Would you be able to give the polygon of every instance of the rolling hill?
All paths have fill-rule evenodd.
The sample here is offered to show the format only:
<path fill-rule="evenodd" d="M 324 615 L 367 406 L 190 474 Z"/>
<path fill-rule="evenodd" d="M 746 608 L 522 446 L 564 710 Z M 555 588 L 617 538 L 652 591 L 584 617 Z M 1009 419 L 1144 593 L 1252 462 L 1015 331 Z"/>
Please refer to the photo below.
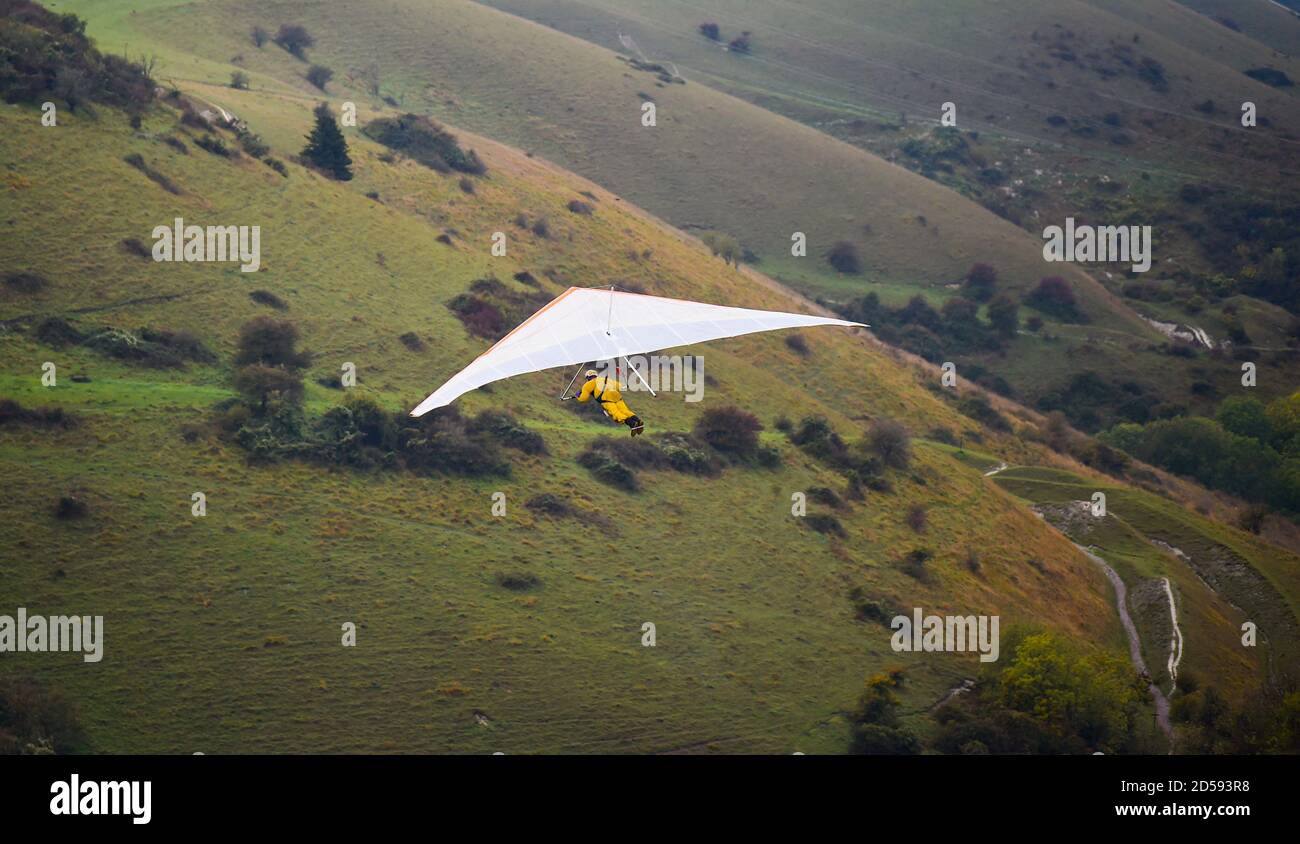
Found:
<path fill-rule="evenodd" d="M 305 460 L 256 461 L 220 424 L 239 396 L 232 384 L 240 328 L 262 315 L 292 321 L 315 360 L 306 373 L 303 409 L 314 420 L 356 395 L 399 414 L 487 346 L 447 307 L 460 295 L 487 288 L 510 300 L 611 281 L 655 294 L 795 311 L 815 306 L 749 267 L 731 267 L 605 182 L 590 181 L 511 145 L 509 98 L 526 96 L 470 62 L 491 37 L 510 44 L 522 77 L 539 68 L 539 51 L 492 28 L 500 21 L 541 42 L 560 36 L 470 4 L 438 4 L 441 17 L 406 16 L 412 36 L 388 54 L 420 66 L 402 51 L 436 28 L 464 52 L 430 50 L 463 117 L 451 130 L 483 159 L 486 174 L 439 173 L 345 128 L 356 177 L 337 183 L 294 161 L 317 104 L 294 58 L 236 44 L 257 20 L 272 29 L 280 9 L 102 3 L 86 6 L 92 36 L 156 54 L 177 88 L 133 123 L 120 109 L 60 110 L 58 127 L 43 127 L 35 105 L 0 106 L 0 158 L 6 198 L 0 268 L 41 282 L 0 293 L 0 398 L 63 410 L 76 424 L 43 424 L 6 409 L 0 455 L 13 495 L 0 502 L 2 607 L 105 615 L 105 659 L 90 665 L 69 654 L 5 656 L 4 671 L 32 673 L 79 705 L 90 749 L 111 752 L 843 752 L 863 677 L 902 665 L 906 722 L 924 735 L 932 707 L 979 668 L 972 655 L 894 653 L 886 626 L 861 617 L 861 604 L 995 615 L 1124 655 L 1111 587 L 1091 561 L 1030 509 L 1034 471 L 1063 471 L 1080 494 L 1101 483 L 1122 499 L 1125 487 L 1041 446 L 1038 416 L 998 401 L 1008 418 L 986 427 L 929 368 L 849 331 L 804 331 L 804 350 L 779 335 L 751 336 L 681 351 L 702 354 L 709 379 L 703 408 L 672 395 L 633 401 L 656 434 L 689 432 L 704 409 L 737 404 L 758 416 L 775 465 L 729 462 L 714 476 L 647 468 L 637 493 L 602 483 L 576 459 L 611 428 L 554 401 L 570 372 L 517 377 L 464 397 L 462 414 L 504 410 L 545 440 L 545 453 L 507 453 L 508 475 L 475 475 L 322 465 Z M 1189 622 L 1184 664 L 1241 701 L 1286 654 L 1231 649 L 1239 616 L 1174 556 L 1134 550 L 1133 535 L 1164 537 L 1155 517 L 1175 511 L 1180 532 L 1213 537 L 1274 586 L 1229 600 L 1280 620 L 1295 612 L 1295 556 L 1136 490 L 1144 511 L 1116 509 L 1133 533 L 1112 541 L 1125 579 L 1169 575 Z M 913 433 L 913 460 L 860 502 L 847 501 L 842 473 L 794 444 L 778 420 L 822 416 L 851 442 L 876 419 L 897 419 Z M 601 103 L 627 100 L 634 127 L 642 85 L 686 126 L 713 110 L 733 109 L 742 128 L 758 110 L 690 83 L 662 91 L 611 56 L 583 48 L 563 66 L 592 87 L 568 94 L 576 112 L 594 119 Z M 156 263 L 129 245 L 177 217 L 199 224 L 260 226 L 263 255 L 256 274 L 230 264 Z M 821 148 L 832 163 L 896 181 L 893 210 L 924 208 L 948 232 L 943 188 L 785 120 L 770 118 L 784 142 Z M 183 365 L 150 366 L 51 334 L 64 326 L 85 336 L 192 338 L 201 351 Z M 240 145 L 230 131 L 185 121 L 180 99 L 229 108 L 266 141 L 283 174 L 251 153 L 214 153 Z M 329 21 L 380 27 L 385 38 L 403 28 L 320 5 L 319 52 L 343 62 L 350 43 L 327 35 Z M 223 48 L 241 49 L 253 90 L 225 88 Z M 790 515 L 793 492 L 834 491 L 809 505 L 818 522 Z M 1000 221 L 991 229 L 1011 253 L 1028 250 L 1023 233 Z M 404 110 L 362 101 L 358 124 Z M 344 364 L 355 364 L 358 385 L 343 393 L 334 383 Z M 911 550 L 934 554 L 922 575 L 904 565 Z M 357 624 L 357 647 L 341 647 L 340 626 Z M 507 256 L 490 255 L 493 233 L 507 232 Z M 939 268 L 968 260 L 920 249 Z M 755 139 L 754 156 L 775 155 L 778 141 Z M 643 623 L 657 626 L 656 648 L 641 646 Z M 566 510 L 527 506 L 545 492 Z M 57 386 L 41 385 L 45 362 L 56 364 Z M 206 516 L 192 514 L 193 493 L 206 496 Z M 494 493 L 505 493 L 506 515 L 493 515 Z M 501 139 L 472 133 L 483 126 L 502 128 Z"/>

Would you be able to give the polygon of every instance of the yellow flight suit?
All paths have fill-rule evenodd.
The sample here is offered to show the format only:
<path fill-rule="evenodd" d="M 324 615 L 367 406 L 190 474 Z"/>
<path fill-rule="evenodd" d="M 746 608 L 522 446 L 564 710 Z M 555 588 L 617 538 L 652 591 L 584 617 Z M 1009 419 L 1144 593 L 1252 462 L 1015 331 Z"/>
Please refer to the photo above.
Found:
<path fill-rule="evenodd" d="M 594 396 L 604 411 L 617 423 L 622 424 L 634 415 L 622 397 L 619 382 L 613 379 L 602 376 L 589 379 L 585 382 L 580 392 L 575 398 L 580 402 L 585 402 Z"/>

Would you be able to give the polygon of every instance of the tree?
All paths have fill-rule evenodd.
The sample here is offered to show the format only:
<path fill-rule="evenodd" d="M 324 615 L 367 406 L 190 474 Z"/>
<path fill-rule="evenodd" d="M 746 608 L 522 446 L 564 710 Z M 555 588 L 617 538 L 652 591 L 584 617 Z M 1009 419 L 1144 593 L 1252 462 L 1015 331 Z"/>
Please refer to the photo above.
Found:
<path fill-rule="evenodd" d="M 234 362 L 237 367 L 256 364 L 293 369 L 301 369 L 311 364 L 311 355 L 295 349 L 299 335 L 298 330 L 291 322 L 278 320 L 267 316 L 258 316 L 241 327 L 236 356 Z"/>
<path fill-rule="evenodd" d="M 302 157 L 337 180 L 346 181 L 352 179 L 351 162 L 346 141 L 333 116 L 327 103 L 322 102 L 315 109 L 315 125 L 311 133 L 307 138 L 308 142 L 302 153 Z"/>
<path fill-rule="evenodd" d="M 271 400 L 280 400 L 296 406 L 301 402 L 304 390 L 302 376 L 298 371 L 264 364 L 252 364 L 238 369 L 234 376 L 234 385 L 236 390 L 257 406 L 259 412 L 265 412 Z"/>
<path fill-rule="evenodd" d="M 907 468 L 911 460 L 910 436 L 905 427 L 897 421 L 882 417 L 874 422 L 868 434 L 867 440 L 871 451 L 887 466 L 901 470 Z"/>
<path fill-rule="evenodd" d="M 971 297 L 982 302 L 991 298 L 997 285 L 997 272 L 993 267 L 985 263 L 977 263 L 972 265 L 964 281 L 964 286 Z"/>
<path fill-rule="evenodd" d="M 314 39 L 303 26 L 294 24 L 281 24 L 274 39 L 275 43 L 298 58 L 304 59 L 304 50 L 314 45 Z"/>
<path fill-rule="evenodd" d="M 990 301 L 987 307 L 987 314 L 989 321 L 1000 336 L 1007 340 L 1015 337 L 1019 324 L 1018 310 L 1019 305 L 1010 297 L 1004 293 L 999 294 Z"/>
<path fill-rule="evenodd" d="M 1215 418 L 1224 429 L 1236 435 L 1255 439 L 1263 443 L 1271 442 L 1272 427 L 1268 418 L 1265 405 L 1254 397 L 1233 396 L 1224 400 L 1220 406 Z"/>
<path fill-rule="evenodd" d="M 329 67 L 313 63 L 305 75 L 306 79 L 319 89 L 324 92 L 328 83 L 332 78 L 333 72 Z"/>
<path fill-rule="evenodd" d="M 758 434 L 764 427 L 755 415 L 731 405 L 706 409 L 694 427 L 694 434 L 717 450 L 740 456 L 751 455 L 758 447 Z"/>
<path fill-rule="evenodd" d="M 827 254 L 826 259 L 829 264 L 840 273 L 856 275 L 860 273 L 862 268 L 861 258 L 855 245 L 847 241 L 839 241 L 833 245 Z"/>

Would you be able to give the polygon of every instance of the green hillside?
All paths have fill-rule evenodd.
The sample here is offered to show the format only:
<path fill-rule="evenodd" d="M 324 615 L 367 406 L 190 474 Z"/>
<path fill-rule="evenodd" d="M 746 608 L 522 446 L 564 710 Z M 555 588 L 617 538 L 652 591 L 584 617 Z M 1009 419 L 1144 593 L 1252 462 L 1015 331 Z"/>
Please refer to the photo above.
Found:
<path fill-rule="evenodd" d="M 1000 615 L 1004 629 L 1023 624 L 1127 658 L 1111 587 L 1095 565 L 1027 506 L 1042 499 L 1034 474 L 1069 462 L 1043 446 L 1042 419 L 1004 402 L 1001 415 L 937 384 L 936 372 L 849 329 L 762 334 L 668 352 L 703 355 L 707 400 L 632 396 L 654 442 L 690 431 L 705 411 L 735 404 L 757 415 L 773 462 L 721 459 L 714 475 L 640 468 L 637 493 L 601 482 L 577 460 L 596 437 L 623 433 L 554 399 L 572 373 L 555 371 L 504 380 L 457 401 L 462 416 L 503 410 L 545 440 L 545 453 L 498 448 L 508 473 L 467 475 L 382 462 L 365 469 L 308 459 L 255 460 L 241 443 L 235 375 L 240 329 L 259 316 L 291 321 L 314 360 L 304 373 L 303 411 L 312 422 L 357 397 L 400 415 L 487 347 L 448 307 L 462 294 L 487 290 L 512 304 L 606 283 L 699 301 L 793 311 L 815 306 L 749 267 L 730 267 L 690 236 L 632 202 L 622 178 L 652 194 L 769 219 L 803 208 L 830 226 L 861 225 L 847 210 L 882 202 L 885 216 L 925 210 L 934 250 L 891 227 L 883 261 L 916 254 L 940 274 L 970 262 L 979 237 L 961 221 L 988 213 L 956 205 L 945 188 L 695 83 L 661 89 L 611 55 L 472 3 L 394 4 L 391 15 L 313 4 L 314 58 L 336 66 L 330 101 L 338 112 L 351 50 L 400 59 L 380 87 L 406 99 L 397 107 L 359 97 L 358 127 L 345 127 L 355 178 L 337 183 L 296 161 L 319 97 L 301 77 L 305 65 L 273 46 L 246 43 L 255 23 L 272 31 L 302 4 L 58 3 L 85 13 L 98 42 L 158 55 L 157 83 L 178 88 L 143 110 L 136 126 L 120 108 L 60 109 L 56 128 L 31 104 L 0 106 L 5 238 L 0 239 L 0 399 L 10 400 L 0 418 L 0 458 L 8 488 L 0 513 L 0 610 L 105 615 L 105 658 L 6 653 L 0 675 L 31 674 L 78 705 L 89 750 L 104 752 L 844 753 L 864 678 L 901 666 L 904 722 L 924 738 L 934 730 L 931 708 L 981 669 L 973 654 L 898 654 L 866 607 Z M 1112 480 L 1124 577 L 1170 576 L 1189 617 L 1184 663 L 1237 701 L 1295 658 L 1270 632 L 1295 619 L 1294 557 Z M 654 90 L 666 127 L 687 126 L 738 162 L 776 160 L 782 144 L 825 152 L 827 168 L 793 169 L 763 190 L 790 189 L 740 208 L 687 182 L 715 169 L 714 156 L 661 191 L 656 156 L 686 155 L 639 139 L 639 89 Z M 834 462 L 796 445 L 783 423 L 821 416 L 852 445 L 877 421 L 896 419 L 912 433 L 910 463 L 881 470 L 859 501 Z M 1257 576 L 1272 660 L 1231 647 L 1245 598 L 1215 596 L 1172 556 L 1139 552 L 1137 534 L 1169 541 L 1196 559 L 1203 542 L 1228 548 Z M 486 174 L 438 173 L 367 138 L 364 123 L 415 109 L 435 112 L 486 165 Z M 191 224 L 261 226 L 261 269 L 245 274 L 234 264 L 152 262 L 139 245 L 178 216 Z M 264 140 L 283 173 L 240 147 L 234 133 L 184 115 L 183 100 L 230 109 Z M 623 157 L 589 161 L 600 185 L 549 162 L 592 154 L 574 141 L 599 130 Z M 521 124 L 517 103 L 567 90 L 574 119 L 561 125 L 542 108 Z M 1032 259 L 1033 239 L 994 219 L 1004 267 Z M 192 341 L 185 362 L 150 356 L 148 337 Z M 883 181 L 865 201 L 841 168 Z M 1070 475 L 1053 494 L 1085 498 L 1089 481 Z M 627 101 L 627 133 L 600 109 Z M 252 78 L 251 91 L 224 85 L 236 66 Z M 796 492 L 809 494 L 809 519 L 790 515 Z M 1080 280 L 1099 318 L 1110 300 Z M 350 362 L 359 383 L 342 391 L 335 380 Z M 357 624 L 357 647 L 340 646 L 344 623 Z M 540 494 L 565 503 L 569 516 L 538 506 Z M 811 177 L 826 206 L 794 189 Z M 507 256 L 490 255 L 495 232 L 507 233 Z M 644 623 L 656 625 L 656 647 L 641 646 Z M 192 515 L 193 493 L 206 496 L 206 516 Z M 57 386 L 42 385 L 46 362 L 56 366 Z M 614 176 L 639 155 L 650 166 Z"/>

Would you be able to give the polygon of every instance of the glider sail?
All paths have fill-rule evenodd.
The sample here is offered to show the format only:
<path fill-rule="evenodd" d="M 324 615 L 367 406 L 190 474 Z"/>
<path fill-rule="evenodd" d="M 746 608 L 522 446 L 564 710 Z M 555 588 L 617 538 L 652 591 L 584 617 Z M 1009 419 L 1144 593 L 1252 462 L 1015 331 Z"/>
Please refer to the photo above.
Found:
<path fill-rule="evenodd" d="M 411 411 L 415 418 L 450 403 L 465 393 L 495 381 L 530 372 L 686 346 L 716 339 L 778 329 L 827 325 L 860 326 L 864 324 L 817 316 L 721 306 L 606 289 L 570 287 L 510 332 Z"/>

